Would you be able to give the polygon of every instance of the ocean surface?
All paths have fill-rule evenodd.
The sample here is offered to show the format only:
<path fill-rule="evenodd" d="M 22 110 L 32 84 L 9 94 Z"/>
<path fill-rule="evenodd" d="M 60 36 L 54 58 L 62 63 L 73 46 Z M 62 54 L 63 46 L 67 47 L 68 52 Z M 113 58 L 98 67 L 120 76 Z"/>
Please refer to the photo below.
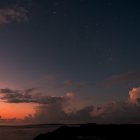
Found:
<path fill-rule="evenodd" d="M 60 125 L 41 125 L 37 126 L 0 126 L 0 140 L 31 140 L 38 135 L 42 133 L 46 133 L 54 130 L 60 127 Z"/>

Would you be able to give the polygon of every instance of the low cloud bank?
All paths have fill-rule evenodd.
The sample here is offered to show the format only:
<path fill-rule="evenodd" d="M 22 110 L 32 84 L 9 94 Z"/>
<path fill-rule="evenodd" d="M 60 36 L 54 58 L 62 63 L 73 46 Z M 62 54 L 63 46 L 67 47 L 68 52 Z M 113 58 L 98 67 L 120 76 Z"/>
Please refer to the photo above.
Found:
<path fill-rule="evenodd" d="M 9 103 L 24 103 L 22 102 L 31 103 L 37 103 L 39 107 L 35 108 L 36 112 L 34 115 L 30 115 L 30 114 L 24 118 L 25 119 L 20 121 L 23 123 L 87 123 L 91 122 L 102 123 L 140 123 L 140 87 L 137 88 L 133 88 L 130 92 L 129 90 L 128 98 L 124 101 L 114 102 L 109 103 L 105 106 L 97 107 L 93 105 L 89 106 L 86 106 L 80 109 L 73 108 L 72 105 L 74 99 L 75 101 L 75 94 L 71 92 L 66 93 L 66 95 L 61 97 L 46 96 L 44 93 L 37 93 L 33 88 L 25 90 L 12 90 L 7 88 L 5 89 L 0 89 L 1 100 L 2 100 Z M 0 117 L 0 122 L 4 122 L 5 120 L 1 118 Z M 16 122 L 16 119 L 12 119 L 11 122 Z"/>

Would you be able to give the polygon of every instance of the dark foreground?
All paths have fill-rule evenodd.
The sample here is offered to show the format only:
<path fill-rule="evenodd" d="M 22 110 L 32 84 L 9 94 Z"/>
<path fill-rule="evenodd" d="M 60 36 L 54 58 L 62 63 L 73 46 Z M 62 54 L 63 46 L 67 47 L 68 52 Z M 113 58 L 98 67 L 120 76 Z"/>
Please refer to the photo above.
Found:
<path fill-rule="evenodd" d="M 103 125 L 89 124 L 85 124 L 83 125 L 78 126 L 80 127 L 68 126 L 63 126 L 56 130 L 55 131 L 44 134 L 41 134 L 32 140 L 130 140 L 128 139 L 135 140 L 140 140 L 140 125 Z"/>

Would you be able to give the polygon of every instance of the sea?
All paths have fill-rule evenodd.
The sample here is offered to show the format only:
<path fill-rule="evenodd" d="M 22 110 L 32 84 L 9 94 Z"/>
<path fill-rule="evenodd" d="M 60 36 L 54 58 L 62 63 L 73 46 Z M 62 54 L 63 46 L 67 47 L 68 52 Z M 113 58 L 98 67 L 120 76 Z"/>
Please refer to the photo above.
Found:
<path fill-rule="evenodd" d="M 31 140 L 40 134 L 41 134 L 53 131 L 54 130 L 55 130 L 61 126 L 62 125 L 34 125 L 32 126 L 0 126 L 0 140 Z"/>

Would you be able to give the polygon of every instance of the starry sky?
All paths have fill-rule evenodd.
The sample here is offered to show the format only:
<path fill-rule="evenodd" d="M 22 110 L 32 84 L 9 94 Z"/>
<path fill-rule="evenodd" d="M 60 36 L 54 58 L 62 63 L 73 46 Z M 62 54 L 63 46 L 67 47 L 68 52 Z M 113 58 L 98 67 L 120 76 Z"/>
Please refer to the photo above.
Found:
<path fill-rule="evenodd" d="M 126 100 L 130 100 L 134 103 L 134 99 L 138 99 L 140 92 L 140 67 L 139 63 L 140 57 L 140 43 L 139 39 L 140 35 L 140 8 L 139 10 L 140 3 L 139 1 L 131 0 L 124 1 L 120 0 L 0 0 L 0 74 L 1 102 L 3 106 L 2 111 L 5 105 L 7 109 L 12 105 L 19 111 L 20 107 L 15 107 L 20 104 L 26 115 L 33 111 L 33 106 L 35 106 L 42 103 L 42 98 L 38 94 L 47 96 L 47 101 L 51 99 L 51 103 L 56 101 L 57 99 L 76 98 L 73 105 L 78 108 L 91 105 L 97 106 L 101 106 L 110 102 L 114 102 L 117 107 L 120 101 L 125 102 L 129 109 L 130 103 L 126 103 Z M 11 118 L 7 111 L 4 113 L 0 111 L 1 115 L 7 118 Z M 25 116 L 18 111 L 19 115 L 11 112 L 12 118 L 18 116 Z M 36 97 L 26 96 L 24 94 L 34 92 L 34 89 Z M 86 107 L 84 111 L 81 108 L 77 114 L 89 110 L 90 113 L 90 108 Z M 103 107 L 98 107 L 97 111 L 104 110 Z M 40 100 L 39 101 L 33 100 L 33 99 L 39 96 Z M 42 105 L 46 107 L 46 101 L 44 101 Z M 49 111 L 55 109 L 51 105 Z M 31 114 L 26 119 L 32 119 Z M 25 106 L 29 106 L 28 111 Z M 131 95 L 135 95 L 133 99 Z M 16 100 L 12 99 L 16 96 Z M 19 97 L 20 93 L 23 95 Z M 133 111 L 132 106 L 131 107 L 131 111 Z"/>

